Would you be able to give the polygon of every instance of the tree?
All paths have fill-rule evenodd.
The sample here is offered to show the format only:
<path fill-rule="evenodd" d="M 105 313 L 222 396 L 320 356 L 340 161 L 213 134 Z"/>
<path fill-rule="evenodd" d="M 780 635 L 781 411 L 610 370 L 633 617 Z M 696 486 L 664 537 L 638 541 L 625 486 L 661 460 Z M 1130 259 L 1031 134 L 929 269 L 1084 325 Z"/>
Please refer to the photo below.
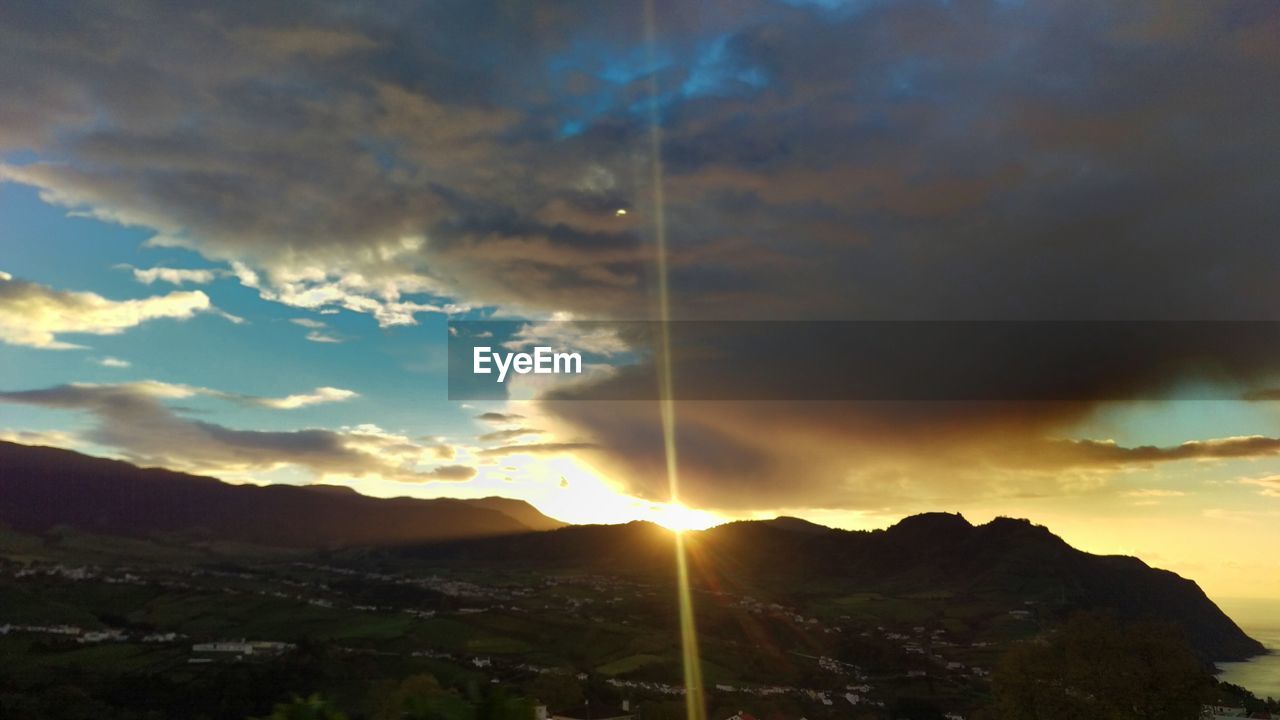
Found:
<path fill-rule="evenodd" d="M 576 706 L 582 704 L 584 697 L 582 685 L 571 673 L 547 672 L 539 675 L 525 686 L 525 693 L 553 711 Z"/>
<path fill-rule="evenodd" d="M 372 689 L 370 720 L 534 720 L 534 704 L 526 698 L 509 695 L 504 688 L 475 683 L 471 685 L 464 694 L 445 688 L 431 674 L 417 674 L 409 677 L 397 684 L 378 684 Z"/>
<path fill-rule="evenodd" d="M 641 703 L 637 709 L 638 720 L 686 720 L 687 714 L 685 703 L 681 700 L 670 700 L 668 701 L 654 701 Z"/>
<path fill-rule="evenodd" d="M 306 698 L 294 697 L 288 702 L 277 704 L 273 709 L 273 713 L 264 720 L 347 720 L 347 716 L 318 694 L 313 694 Z"/>
<path fill-rule="evenodd" d="M 534 708 L 532 703 L 526 699 L 509 695 L 503 688 L 497 687 L 491 689 L 481 700 L 476 707 L 476 720 L 534 720 Z"/>
<path fill-rule="evenodd" d="M 1212 687 L 1212 681 L 1176 628 L 1149 623 L 1122 624 L 1112 616 L 1104 614 L 1080 614 L 1047 636 L 1015 645 L 1003 658 L 993 675 L 993 703 L 986 716 L 998 720 L 1180 720 L 1197 717 L 1206 692 Z"/>
<path fill-rule="evenodd" d="M 892 706 L 892 718 L 903 720 L 942 720 L 945 716 L 943 711 L 932 701 L 924 698 L 908 697 L 903 697 L 895 700 Z"/>
<path fill-rule="evenodd" d="M 474 714 L 469 702 L 454 693 L 444 688 L 433 675 L 424 673 L 410 676 L 390 687 L 380 686 L 374 688 L 372 720 L 471 720 Z"/>

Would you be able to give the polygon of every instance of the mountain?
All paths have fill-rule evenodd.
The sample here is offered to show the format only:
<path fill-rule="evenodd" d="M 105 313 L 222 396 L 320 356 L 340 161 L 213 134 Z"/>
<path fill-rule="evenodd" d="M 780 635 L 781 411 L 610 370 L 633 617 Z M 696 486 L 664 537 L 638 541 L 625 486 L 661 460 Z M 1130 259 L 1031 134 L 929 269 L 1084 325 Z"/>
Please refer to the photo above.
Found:
<path fill-rule="evenodd" d="M 465 501 L 475 507 L 486 508 L 500 512 L 513 518 L 533 530 L 537 531 L 552 530 L 563 527 L 567 524 L 547 517 L 526 502 L 509 498 L 493 496 Z"/>
<path fill-rule="evenodd" d="M 1223 661 L 1247 658 L 1264 652 L 1263 646 L 1248 636 L 1206 596 L 1194 582 L 1131 557 L 1093 555 L 1075 549 L 1045 528 L 1020 519 L 1000 518 L 976 527 L 959 514 L 929 513 L 906 518 L 888 529 L 872 531 L 842 531 L 788 518 L 766 521 L 738 522 L 684 535 L 696 580 L 707 589 L 737 587 L 746 594 L 765 587 L 773 596 L 815 597 L 872 592 L 899 598 L 937 597 L 939 605 L 973 602 L 994 603 L 1008 610 L 1030 612 L 1043 622 L 1056 623 L 1075 611 L 1106 609 L 1123 618 L 1171 623 L 1180 627 L 1195 650 L 1204 660 Z M 671 575 L 674 552 L 671 532 L 640 522 L 617 526 L 572 526 L 547 533 L 398 547 L 385 553 L 436 566 L 504 566 L 588 572 Z"/>
<path fill-rule="evenodd" d="M 565 527 L 523 502 L 502 498 L 471 500 L 375 499 L 340 486 L 235 486 L 213 479 L 86 456 L 70 451 L 0 442 L 0 523 L 36 532 L 64 524 L 91 532 L 139 537 L 163 535 L 307 548 L 352 547 L 349 557 L 376 564 L 562 571 L 669 578 L 673 576 L 674 534 L 649 523 Z M 1131 557 L 1093 555 L 1074 549 L 1047 529 L 1024 520 L 1001 518 L 976 526 L 958 514 L 928 513 L 909 517 L 883 531 L 841 531 L 794 518 L 731 523 L 700 532 L 685 532 L 694 580 L 704 588 L 733 587 L 748 595 L 759 589 L 772 596 L 815 599 L 874 592 L 890 598 L 937 598 L 939 606 L 958 607 L 967 603 L 1032 613 L 1042 623 L 1056 623 L 1075 610 L 1109 609 L 1125 618 L 1171 622 L 1183 628 L 1191 645 L 1207 660 L 1234 660 L 1258 654 L 1264 650 L 1213 604 L 1194 582 Z"/>
<path fill-rule="evenodd" d="M 145 469 L 123 462 L 92 457 L 66 450 L 0 442 L 0 522 L 20 530 L 43 531 L 61 524 L 92 532 L 142 537 L 159 533 L 270 545 L 311 548 L 413 542 L 524 533 L 563 526 L 522 501 L 494 498 L 479 500 L 372 498 L 340 486 L 231 485 L 212 478 L 158 469 Z"/>
<path fill-rule="evenodd" d="M 789 530 L 796 532 L 819 533 L 825 533 L 829 528 L 804 519 L 790 516 L 779 516 L 772 519 L 757 521 L 763 524 L 772 526 L 780 529 Z"/>

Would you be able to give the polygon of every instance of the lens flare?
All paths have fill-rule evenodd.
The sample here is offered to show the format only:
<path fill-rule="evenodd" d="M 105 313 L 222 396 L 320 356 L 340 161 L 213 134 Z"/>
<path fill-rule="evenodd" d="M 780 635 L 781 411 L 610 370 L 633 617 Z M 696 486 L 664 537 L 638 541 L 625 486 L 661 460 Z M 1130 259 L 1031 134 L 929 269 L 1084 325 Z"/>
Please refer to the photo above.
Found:
<path fill-rule="evenodd" d="M 670 339 L 667 324 L 670 319 L 667 267 L 667 244 L 661 148 L 662 139 L 659 112 L 659 97 L 655 58 L 655 25 L 653 1 L 647 0 L 644 6 L 646 38 L 649 60 L 651 183 L 653 195 L 653 222 L 660 336 L 658 346 L 659 401 L 671 506 L 680 508 L 678 467 L 675 436 L 675 408 L 672 389 Z M 687 720 L 706 720 L 698 642 L 686 554 L 684 533 L 676 531 L 674 544 L 676 558 L 678 604 L 679 608 L 686 711 Z"/>
<path fill-rule="evenodd" d="M 678 503 L 670 503 L 655 507 L 652 517 L 653 522 L 677 533 L 688 531 L 706 529 L 722 522 L 721 518 L 711 513 L 690 508 Z"/>

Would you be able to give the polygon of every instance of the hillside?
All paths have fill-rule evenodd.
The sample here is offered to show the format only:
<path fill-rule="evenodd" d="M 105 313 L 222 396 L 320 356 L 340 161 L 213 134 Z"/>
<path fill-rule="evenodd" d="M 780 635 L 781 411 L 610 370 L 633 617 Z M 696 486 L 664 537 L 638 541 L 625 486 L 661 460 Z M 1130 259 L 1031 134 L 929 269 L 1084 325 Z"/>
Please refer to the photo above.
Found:
<path fill-rule="evenodd" d="M 0 522 L 19 530 L 41 532 L 57 526 L 131 537 L 168 536 L 318 549 L 348 547 L 347 559 L 392 570 L 410 566 L 617 575 L 673 576 L 671 532 L 646 523 L 565 527 L 522 502 L 503 498 L 472 500 L 374 499 L 340 486 L 245 486 L 159 469 L 146 469 L 63 450 L 0 443 Z M 1004 517 L 976 527 L 958 514 L 931 513 L 909 517 L 885 531 L 839 531 L 792 518 L 730 524 L 686 534 L 695 581 L 701 587 L 820 603 L 856 593 L 933 603 L 942 613 L 973 603 L 1029 613 L 1038 624 L 1053 625 L 1075 610 L 1110 609 L 1122 617 L 1170 622 L 1180 626 L 1199 654 L 1207 660 L 1235 660 L 1263 652 L 1192 581 L 1129 557 L 1092 555 L 1075 549 L 1043 527 Z"/>
<path fill-rule="evenodd" d="M 976 599 L 999 602 L 1008 609 L 1026 610 L 1042 622 L 1053 624 L 1076 610 L 1110 609 L 1121 617 L 1173 623 L 1182 628 L 1193 647 L 1206 660 L 1232 660 L 1258 655 L 1263 649 L 1216 606 L 1194 582 L 1131 557 L 1093 555 L 1075 549 L 1043 527 L 1004 517 L 976 527 L 957 514 L 930 513 L 909 517 L 887 529 L 867 532 L 837 530 L 793 520 L 733 523 L 686 535 L 695 576 L 704 588 L 756 589 L 808 598 L 857 592 L 904 598 L 937 598 L 940 607 Z M 397 557 L 442 566 L 505 566 L 607 573 L 670 574 L 672 553 L 671 533 L 643 522 L 619 526 L 572 526 L 550 533 L 402 547 L 387 552 Z"/>
<path fill-rule="evenodd" d="M 307 548 L 412 542 L 500 535 L 551 529 L 562 525 L 523 502 L 499 498 L 477 500 L 372 498 L 338 486 L 257 486 L 228 484 L 215 479 L 159 469 L 145 469 L 123 462 L 92 457 L 65 450 L 0 442 L 0 522 L 21 530 L 42 531 L 61 524 L 92 532 L 140 537 L 161 534 Z"/>

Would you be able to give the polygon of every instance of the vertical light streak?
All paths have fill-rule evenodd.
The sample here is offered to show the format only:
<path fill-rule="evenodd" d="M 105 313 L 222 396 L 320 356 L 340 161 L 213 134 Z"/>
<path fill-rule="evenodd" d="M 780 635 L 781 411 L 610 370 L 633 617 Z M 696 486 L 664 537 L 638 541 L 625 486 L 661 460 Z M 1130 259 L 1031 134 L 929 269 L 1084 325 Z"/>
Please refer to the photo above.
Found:
<path fill-rule="evenodd" d="M 655 45 L 655 22 L 653 0 L 645 0 L 645 28 L 648 58 L 650 102 L 649 106 L 652 204 L 657 282 L 659 332 L 657 362 L 659 389 L 659 403 L 664 442 L 666 466 L 671 504 L 679 506 L 679 480 L 675 428 L 676 421 L 672 378 L 669 324 L 670 316 L 668 282 L 667 241 L 661 146 L 662 140 L 659 112 L 659 99 Z M 706 720 L 697 633 L 690 586 L 684 534 L 676 531 L 674 544 L 677 575 L 677 588 L 687 720 Z"/>

